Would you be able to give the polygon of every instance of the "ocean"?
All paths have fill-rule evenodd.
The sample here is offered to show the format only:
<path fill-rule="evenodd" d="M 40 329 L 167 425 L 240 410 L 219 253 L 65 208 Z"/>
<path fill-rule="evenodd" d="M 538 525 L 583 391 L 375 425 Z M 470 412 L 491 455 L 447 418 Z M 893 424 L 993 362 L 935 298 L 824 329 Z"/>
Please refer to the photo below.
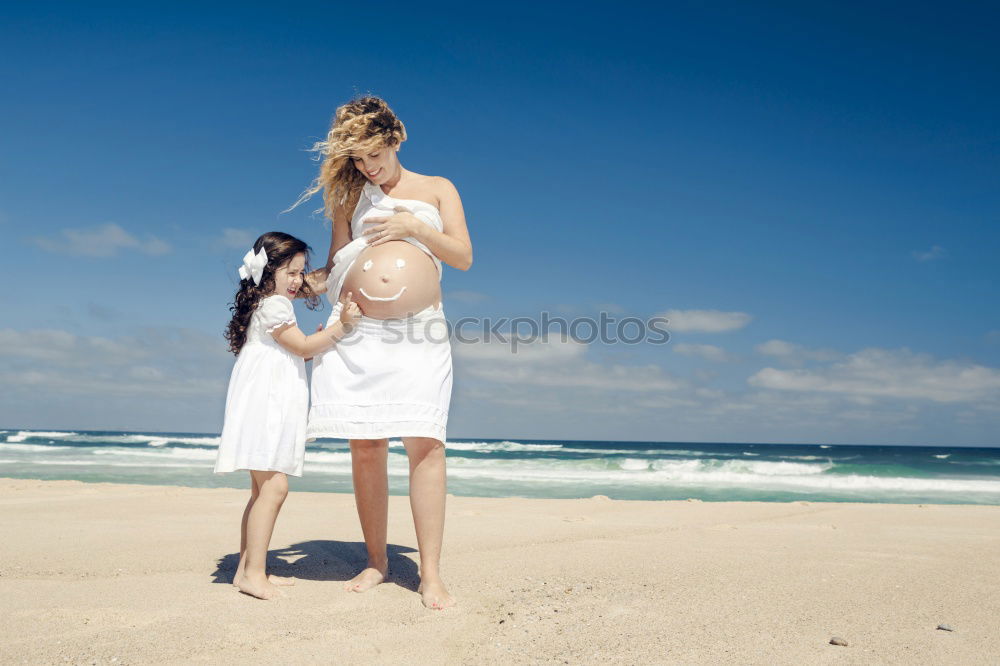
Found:
<path fill-rule="evenodd" d="M 448 490 L 455 495 L 497 497 L 580 498 L 602 495 L 623 500 L 785 501 L 975 504 L 1000 505 L 1000 448 L 780 444 L 460 439 L 447 442 Z M 220 476 L 212 473 L 219 435 L 200 433 L 148 433 L 105 431 L 0 430 L 0 477 L 203 487 L 248 487 L 248 475 L 242 472 Z M 352 493 L 350 455 L 346 441 L 319 440 L 308 445 L 304 477 L 291 479 L 291 490 Z M 408 464 L 401 441 L 390 440 L 389 477 L 391 494 L 407 494 Z"/>

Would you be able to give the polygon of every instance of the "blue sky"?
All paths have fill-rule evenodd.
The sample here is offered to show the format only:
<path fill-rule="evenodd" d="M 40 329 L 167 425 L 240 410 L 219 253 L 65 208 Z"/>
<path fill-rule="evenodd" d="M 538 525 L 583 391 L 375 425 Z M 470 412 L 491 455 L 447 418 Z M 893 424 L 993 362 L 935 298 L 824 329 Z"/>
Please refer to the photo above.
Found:
<path fill-rule="evenodd" d="M 448 176 L 463 194 L 476 260 L 469 273 L 446 269 L 444 287 L 448 318 L 559 315 L 567 317 L 670 315 L 669 345 L 580 344 L 553 340 L 513 356 L 484 344 L 456 347 L 456 380 L 450 431 L 453 437 L 1000 445 L 1000 324 L 996 294 L 1000 198 L 997 12 L 981 4 L 691 3 L 663 5 L 495 6 L 300 3 L 208 9 L 194 5 L 8 3 L 0 11 L 0 223 L 6 248 L 0 329 L 0 427 L 218 431 L 230 363 L 221 335 L 246 241 L 275 228 L 307 239 L 322 262 L 330 234 L 312 203 L 282 215 L 316 173 L 305 148 L 325 133 L 334 108 L 360 91 L 383 95 L 410 132 L 400 158 L 413 171 Z M 327 315 L 298 309 L 302 327 L 312 327 Z"/>

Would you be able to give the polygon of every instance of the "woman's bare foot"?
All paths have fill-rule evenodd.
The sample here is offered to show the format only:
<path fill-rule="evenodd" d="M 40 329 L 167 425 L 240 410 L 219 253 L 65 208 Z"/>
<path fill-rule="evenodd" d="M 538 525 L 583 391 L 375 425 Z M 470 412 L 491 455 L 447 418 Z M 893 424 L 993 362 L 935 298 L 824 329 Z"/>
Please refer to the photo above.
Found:
<path fill-rule="evenodd" d="M 381 567 L 373 566 L 369 562 L 369 566 L 353 578 L 344 584 L 344 589 L 348 591 L 357 592 L 364 592 L 373 588 L 382 583 L 388 577 L 388 568 L 387 563 L 382 565 Z"/>
<path fill-rule="evenodd" d="M 418 590 L 421 595 L 423 605 L 428 608 L 434 610 L 441 610 L 455 605 L 456 601 L 447 591 L 443 583 L 440 579 L 432 579 L 430 580 L 422 580 Z"/>
<path fill-rule="evenodd" d="M 262 576 L 244 575 L 238 583 L 238 588 L 240 592 L 255 597 L 259 599 L 268 600 L 278 597 L 284 596 L 284 593 L 269 581 L 266 577 Z"/>

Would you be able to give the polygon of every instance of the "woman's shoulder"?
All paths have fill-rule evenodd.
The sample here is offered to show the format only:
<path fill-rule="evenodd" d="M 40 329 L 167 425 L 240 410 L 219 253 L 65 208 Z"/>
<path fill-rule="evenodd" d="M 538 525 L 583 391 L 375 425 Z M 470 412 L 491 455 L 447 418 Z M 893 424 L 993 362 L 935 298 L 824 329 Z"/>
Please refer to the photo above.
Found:
<path fill-rule="evenodd" d="M 452 197 L 457 196 L 457 190 L 453 183 L 448 178 L 441 176 L 428 175 L 411 172 L 412 182 L 412 188 L 426 192 L 436 198 L 438 203 L 439 209 L 441 203 Z"/>
<path fill-rule="evenodd" d="M 414 186 L 419 187 L 423 187 L 433 189 L 443 187 L 455 187 L 448 178 L 442 176 L 421 174 L 411 171 L 410 174 Z"/>

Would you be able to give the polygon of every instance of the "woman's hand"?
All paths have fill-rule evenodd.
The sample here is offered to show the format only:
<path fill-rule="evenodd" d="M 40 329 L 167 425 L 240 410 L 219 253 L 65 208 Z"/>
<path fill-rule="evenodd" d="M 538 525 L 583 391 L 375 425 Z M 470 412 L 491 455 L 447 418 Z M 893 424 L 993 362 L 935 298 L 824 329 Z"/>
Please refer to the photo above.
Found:
<path fill-rule="evenodd" d="M 366 220 L 366 224 L 371 224 L 371 227 L 362 232 L 363 236 L 367 237 L 369 246 L 375 246 L 393 240 L 402 240 L 409 237 L 416 237 L 416 232 L 423 223 L 407 208 L 403 206 L 394 207 L 395 214 L 387 217 L 373 217 Z"/>
<path fill-rule="evenodd" d="M 325 267 L 305 274 L 303 279 L 316 296 L 326 293 L 326 281 L 329 275 L 330 269 Z M 305 296 L 300 289 L 295 298 L 304 298 Z"/>
<path fill-rule="evenodd" d="M 361 316 L 361 312 L 357 304 L 353 302 L 352 297 L 353 293 L 349 291 L 341 300 L 342 308 L 340 315 L 340 321 L 346 331 L 351 330 L 360 320 Z"/>

